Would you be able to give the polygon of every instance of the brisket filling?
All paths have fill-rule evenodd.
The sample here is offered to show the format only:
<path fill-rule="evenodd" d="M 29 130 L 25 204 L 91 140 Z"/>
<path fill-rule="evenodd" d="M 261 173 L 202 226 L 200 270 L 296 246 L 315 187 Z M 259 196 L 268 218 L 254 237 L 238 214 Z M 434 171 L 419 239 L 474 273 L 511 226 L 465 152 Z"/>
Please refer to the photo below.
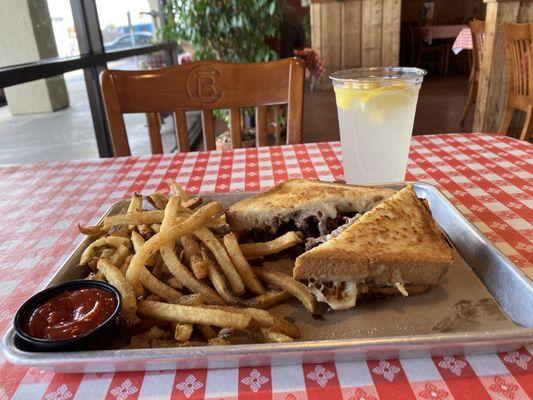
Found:
<path fill-rule="evenodd" d="M 309 249 L 318 245 L 328 240 L 336 235 L 330 235 L 338 230 L 337 234 L 342 230 L 338 227 L 349 226 L 360 215 L 356 212 L 339 212 L 335 218 L 322 218 L 323 214 L 319 209 L 316 215 L 307 215 L 301 211 L 288 220 L 278 217 L 274 218 L 270 226 L 260 229 L 253 229 L 244 234 L 241 239 L 243 243 L 250 242 L 264 242 L 272 240 L 290 231 L 296 231 L 301 233 L 305 240 L 305 246 L 299 246 L 295 249 L 298 255 Z"/>

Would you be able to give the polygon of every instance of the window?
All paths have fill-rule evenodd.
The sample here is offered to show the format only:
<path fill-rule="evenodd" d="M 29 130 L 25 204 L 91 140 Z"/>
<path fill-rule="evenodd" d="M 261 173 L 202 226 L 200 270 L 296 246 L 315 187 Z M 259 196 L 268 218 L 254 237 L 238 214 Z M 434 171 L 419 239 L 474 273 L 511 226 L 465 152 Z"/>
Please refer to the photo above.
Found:
<path fill-rule="evenodd" d="M 153 8 L 150 6 L 159 3 L 146 0 L 98 0 L 96 1 L 105 51 L 112 51 L 142 45 L 148 45 L 157 42 L 158 35 L 158 31 L 161 27 L 161 14 L 159 8 Z"/>

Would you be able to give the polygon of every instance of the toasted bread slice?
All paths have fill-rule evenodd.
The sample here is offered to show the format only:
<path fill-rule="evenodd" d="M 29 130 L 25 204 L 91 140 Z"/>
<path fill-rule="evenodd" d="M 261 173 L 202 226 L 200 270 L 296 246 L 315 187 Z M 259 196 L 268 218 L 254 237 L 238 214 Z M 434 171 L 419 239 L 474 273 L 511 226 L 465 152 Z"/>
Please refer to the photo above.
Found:
<path fill-rule="evenodd" d="M 384 199 L 393 195 L 395 191 L 391 189 L 366 187 L 324 182 L 315 180 L 293 179 L 284 182 L 272 189 L 248 198 L 232 205 L 226 212 L 227 220 L 236 234 L 255 229 L 263 229 L 271 227 L 274 221 L 287 220 L 298 216 L 303 212 L 310 214 L 321 213 L 328 218 L 336 218 L 338 213 L 354 212 L 361 213 L 368 211 Z"/>
<path fill-rule="evenodd" d="M 392 285 L 396 283 L 411 285 L 435 285 L 453 263 L 453 253 L 443 234 L 434 221 L 429 210 L 409 185 L 381 203 L 361 217 L 336 237 L 301 255 L 296 260 L 293 275 L 296 279 L 303 280 L 308 279 L 342 281 L 348 280 L 380 285 Z"/>

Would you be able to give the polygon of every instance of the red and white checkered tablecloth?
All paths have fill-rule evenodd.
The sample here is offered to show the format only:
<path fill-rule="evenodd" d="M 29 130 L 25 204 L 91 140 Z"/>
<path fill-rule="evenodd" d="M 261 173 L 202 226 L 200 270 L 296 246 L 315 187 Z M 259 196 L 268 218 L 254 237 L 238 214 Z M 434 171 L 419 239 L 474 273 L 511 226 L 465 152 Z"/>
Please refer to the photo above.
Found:
<path fill-rule="evenodd" d="M 422 38 L 425 42 L 430 43 L 436 39 L 448 39 L 457 37 L 462 30 L 469 27 L 466 25 L 430 25 L 421 27 Z"/>
<path fill-rule="evenodd" d="M 0 166 L 0 233 L 0 334 L 11 325 L 11 318 L 21 303 L 45 283 L 81 239 L 74 222 L 93 223 L 115 202 L 130 196 L 134 191 L 147 193 L 157 190 L 166 190 L 165 179 L 176 178 L 191 192 L 222 192 L 266 189 L 288 178 L 303 177 L 330 180 L 342 178 L 339 142 L 220 151 L 200 152 L 86 161 Z M 236 369 L 75 374 L 56 374 L 35 369 L 18 368 L 0 359 L 0 399 L 232 399 L 351 399 L 526 399 L 533 395 L 533 346 L 508 353 L 486 355 L 299 365 L 276 367 L 241 367 Z M 527 272 L 533 267 L 533 211 L 533 150 L 530 144 L 510 138 L 484 134 L 451 134 L 413 137 L 407 178 L 437 184 L 457 207 L 510 258 Z"/>
<path fill-rule="evenodd" d="M 472 33 L 470 27 L 464 27 L 461 31 L 455 40 L 452 46 L 452 49 L 456 55 L 457 54 L 464 49 L 472 50 L 473 46 Z"/>

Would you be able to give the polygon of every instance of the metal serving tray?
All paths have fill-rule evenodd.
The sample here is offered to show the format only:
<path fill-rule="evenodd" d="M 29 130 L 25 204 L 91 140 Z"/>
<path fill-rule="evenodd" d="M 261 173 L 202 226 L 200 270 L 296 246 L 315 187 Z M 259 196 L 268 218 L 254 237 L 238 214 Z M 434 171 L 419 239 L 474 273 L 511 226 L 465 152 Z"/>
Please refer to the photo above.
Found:
<path fill-rule="evenodd" d="M 413 183 L 418 196 L 427 200 L 434 217 L 456 249 L 456 263 L 438 286 L 427 294 L 405 298 L 396 298 L 360 305 L 351 310 L 326 314 L 323 320 L 315 320 L 296 302 L 276 308 L 273 312 L 283 316 L 292 316 L 303 334 L 302 341 L 277 344 L 250 344 L 223 346 L 88 351 L 45 353 L 28 352 L 21 348 L 12 328 L 4 335 L 2 347 L 7 360 L 14 364 L 64 372 L 105 372 L 110 371 L 214 368 L 259 365 L 281 365 L 298 363 L 417 357 L 509 351 L 533 342 L 533 283 L 477 230 L 465 218 L 434 186 L 424 183 Z M 82 242 L 49 282 L 48 286 L 82 276 L 79 268 L 75 268 L 82 252 L 91 241 L 87 239 Z M 221 201 L 225 206 L 251 195 L 249 192 L 223 195 L 206 195 L 205 198 Z M 117 213 L 126 203 L 122 201 L 114 205 L 105 215 Z M 403 182 L 379 186 L 400 189 L 407 184 Z"/>

